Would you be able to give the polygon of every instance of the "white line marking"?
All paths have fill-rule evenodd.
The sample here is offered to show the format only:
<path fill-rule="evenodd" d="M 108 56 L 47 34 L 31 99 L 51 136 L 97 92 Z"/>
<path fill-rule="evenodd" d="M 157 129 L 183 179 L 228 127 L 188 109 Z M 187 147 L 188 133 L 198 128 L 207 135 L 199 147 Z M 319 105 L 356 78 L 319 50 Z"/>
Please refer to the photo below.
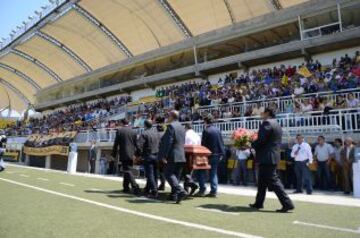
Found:
<path fill-rule="evenodd" d="M 27 177 L 31 177 L 29 175 L 21 174 L 18 176 L 29 178 Z"/>
<path fill-rule="evenodd" d="M 244 233 L 226 230 L 209 226 L 188 222 L 177 220 L 155 215 L 150 214 L 136 211 L 107 204 L 79 197 L 42 188 L 23 183 L 14 181 L 8 179 L 0 178 L 0 180 L 13 184 L 29 188 L 51 194 L 58 196 L 67 198 L 102 207 L 133 215 L 137 216 L 151 219 L 168 223 L 170 223 L 201 230 L 204 230 L 221 234 L 238 237 L 247 238 L 262 238 L 262 237 Z"/>
<path fill-rule="evenodd" d="M 90 191 L 96 191 L 94 192 L 105 191 L 103 189 L 93 188 L 87 189 Z"/>
<path fill-rule="evenodd" d="M 238 216 L 239 214 L 240 213 L 233 212 L 229 212 L 223 211 L 216 209 L 209 208 L 197 207 L 196 209 L 209 212 L 214 212 L 223 214 L 232 215 Z"/>
<path fill-rule="evenodd" d="M 60 182 L 61 185 L 73 187 L 76 186 L 74 184 L 64 183 L 65 182 Z"/>
<path fill-rule="evenodd" d="M 14 174 L 14 172 L 12 171 L 7 171 L 5 170 L 6 173 L 10 174 Z"/>
<path fill-rule="evenodd" d="M 40 177 L 36 179 L 38 180 L 45 181 L 49 181 L 49 179 Z"/>
<path fill-rule="evenodd" d="M 301 225 L 305 226 L 309 226 L 319 228 L 333 230 L 337 231 L 348 232 L 353 233 L 360 234 L 360 230 L 356 230 L 345 228 L 331 226 L 318 224 L 311 223 L 307 223 L 299 221 L 294 221 L 293 224 Z"/>

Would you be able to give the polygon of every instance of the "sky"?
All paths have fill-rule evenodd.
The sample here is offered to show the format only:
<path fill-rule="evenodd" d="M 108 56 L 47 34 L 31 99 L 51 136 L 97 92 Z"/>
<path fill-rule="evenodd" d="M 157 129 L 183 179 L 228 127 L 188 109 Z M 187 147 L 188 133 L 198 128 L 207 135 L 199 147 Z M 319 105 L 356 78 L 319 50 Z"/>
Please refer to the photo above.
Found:
<path fill-rule="evenodd" d="M 48 0 L 0 0 L 0 40 L 2 37 L 6 38 L 10 35 L 8 34 L 19 25 L 22 25 L 22 21 L 27 21 L 29 16 L 35 15 L 34 11 L 36 10 L 38 11 L 42 8 L 40 7 L 48 4 Z"/>

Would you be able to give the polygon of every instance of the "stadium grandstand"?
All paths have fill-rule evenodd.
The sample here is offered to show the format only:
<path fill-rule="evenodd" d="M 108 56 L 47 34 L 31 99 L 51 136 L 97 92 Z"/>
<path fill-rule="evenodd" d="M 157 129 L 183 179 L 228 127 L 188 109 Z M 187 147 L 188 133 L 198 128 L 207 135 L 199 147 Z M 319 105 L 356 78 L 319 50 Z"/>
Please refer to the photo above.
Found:
<path fill-rule="evenodd" d="M 111 229 L 117 224 L 114 214 L 108 215 L 115 219 L 103 228 L 109 233 L 101 233 L 95 218 L 97 232 L 88 230 L 82 223 L 71 227 L 76 215 L 66 222 L 67 228 L 61 232 L 57 226 L 49 224 L 45 229 L 28 221 L 22 224 L 31 228 L 17 236 L 12 221 L 22 218 L 18 215 L 0 226 L 0 237 L 83 237 L 109 237 L 117 234 L 126 237 L 170 237 L 172 230 L 159 222 L 174 226 L 175 237 L 223 237 L 227 236 L 246 237 L 357 237 L 360 232 L 359 200 L 348 195 L 355 195 L 355 184 L 360 188 L 360 173 L 350 190 L 344 184 L 344 170 L 348 179 L 357 172 L 344 169 L 340 157 L 346 143 L 350 141 L 360 154 L 360 0 L 49 0 L 49 3 L 0 42 L 0 134 L 7 137 L 6 151 L 3 155 L 8 169 L 0 177 L 0 189 L 4 181 L 56 195 L 87 203 L 77 208 L 91 217 L 100 216 L 101 211 L 90 212 L 85 206 L 93 205 L 122 212 L 135 228 L 123 227 L 121 231 Z M 174 215 L 160 202 L 146 199 L 130 198 L 109 189 L 116 189 L 125 172 L 120 167 L 120 162 L 111 155 L 118 129 L 127 121 L 138 135 L 142 135 L 146 122 L 153 121 L 153 129 L 162 128 L 173 110 L 179 111 L 179 123 L 190 126 L 200 137 L 206 127 L 204 122 L 209 116 L 214 119 L 213 125 L 220 130 L 226 146 L 226 152 L 217 172 L 220 186 L 219 191 L 225 195 L 218 203 L 206 200 L 207 205 L 201 205 L 201 200 L 190 200 L 183 210 L 174 207 Z M 261 219 L 269 219 L 260 230 L 258 223 L 250 211 L 236 205 L 234 197 L 244 202 L 253 194 L 258 183 L 258 166 L 253 152 L 246 161 L 246 179 L 250 187 L 240 187 L 235 174 L 239 163 L 232 135 L 238 127 L 257 132 L 263 122 L 262 115 L 266 108 L 276 112 L 276 119 L 283 130 L 281 156 L 277 169 L 280 178 L 286 189 L 296 189 L 296 176 L 291 149 L 299 135 L 304 136 L 315 154 L 320 135 L 332 149 L 331 158 L 326 165 L 328 184 L 324 189 L 319 164 L 309 166 L 315 193 L 311 198 L 301 195 L 292 197 L 301 209 L 290 222 L 284 217 L 263 213 Z M 38 223 L 44 218 L 59 222 L 66 218 L 67 209 L 61 210 L 50 198 L 33 195 L 37 199 L 45 199 L 57 215 L 53 217 L 49 214 L 35 215 L 34 222 Z M 146 177 L 144 166 L 138 163 L 132 170 L 140 182 Z M 234 215 L 244 216 L 243 224 L 227 222 Z M 12 191 L 4 201 L 9 201 L 23 191 Z M 162 227 L 153 236 L 148 234 L 156 226 Z M 37 200 L 34 209 L 43 209 L 41 203 Z M 38 179 L 31 186 L 27 176 Z M 24 207 L 24 213 L 32 214 L 31 207 Z M 0 206 L 0 221 L 9 215 L 2 215 Z M 15 205 L 3 210 L 10 213 Z M 10 190 L 9 184 L 4 184 L 2 188 Z M 37 236 L 40 229 L 44 229 L 44 234 Z M 81 176 L 66 175 L 64 171 Z M 291 235 L 285 234 L 283 229 L 288 229 Z M 27 200 L 18 198 L 21 205 Z M 60 185 L 49 185 L 52 180 Z M 78 209 L 70 203 L 69 209 Z M 67 206 L 65 201 L 59 201 L 61 205 Z M 70 156 L 76 152 L 76 160 Z M 269 207 L 276 207 L 271 201 Z"/>

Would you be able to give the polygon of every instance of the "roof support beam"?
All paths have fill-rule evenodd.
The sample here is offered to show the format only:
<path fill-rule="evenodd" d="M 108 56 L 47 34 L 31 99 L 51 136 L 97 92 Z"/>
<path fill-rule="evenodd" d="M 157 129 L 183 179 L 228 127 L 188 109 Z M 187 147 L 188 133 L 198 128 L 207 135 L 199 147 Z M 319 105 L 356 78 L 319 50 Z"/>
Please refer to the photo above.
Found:
<path fill-rule="evenodd" d="M 88 72 L 91 72 L 92 70 L 90 66 L 74 52 L 69 48 L 67 46 L 60 42 L 56 39 L 49 35 L 45 33 L 39 31 L 35 33 L 37 35 L 45 40 L 58 47 L 62 50 L 68 55 L 72 58 L 81 66 Z"/>
<path fill-rule="evenodd" d="M 191 32 L 182 20 L 178 15 L 175 10 L 171 7 L 170 3 L 166 0 L 158 0 L 158 1 L 163 8 L 169 15 L 177 26 L 178 26 L 185 36 L 186 38 L 190 38 L 193 36 Z"/>
<path fill-rule="evenodd" d="M 108 37 L 121 49 L 128 58 L 133 57 L 133 55 L 123 42 L 116 37 L 110 30 L 97 19 L 90 13 L 80 6 L 76 4 L 74 4 L 73 7 L 74 9 L 89 21 L 93 24 L 95 25 Z"/>
<path fill-rule="evenodd" d="M 275 10 L 279 10 L 283 9 L 283 6 L 282 6 L 280 1 L 278 0 L 269 0 L 271 4 L 274 8 Z"/>
<path fill-rule="evenodd" d="M 12 49 L 10 52 L 15 54 L 35 64 L 47 73 L 52 76 L 52 77 L 55 81 L 59 82 L 63 81 L 57 74 L 41 62 L 40 61 L 25 53 L 21 51 L 16 49 Z"/>
<path fill-rule="evenodd" d="M 31 104 L 30 100 L 19 90 L 17 88 L 7 81 L 1 78 L 0 79 L 0 84 L 4 85 L 4 86 L 12 91 L 21 98 L 21 99 L 24 103 L 28 105 L 29 104 Z"/>
<path fill-rule="evenodd" d="M 33 86 L 36 90 L 37 91 L 39 91 L 41 88 L 35 81 L 28 76 L 14 68 L 8 65 L 1 63 L 0 64 L 0 68 L 2 68 L 6 70 L 15 74 L 20 77 Z"/>
<path fill-rule="evenodd" d="M 235 19 L 234 15 L 231 8 L 230 4 L 228 0 L 223 0 L 224 3 L 229 14 L 229 16 L 231 20 L 232 24 L 234 24 L 236 22 Z"/>

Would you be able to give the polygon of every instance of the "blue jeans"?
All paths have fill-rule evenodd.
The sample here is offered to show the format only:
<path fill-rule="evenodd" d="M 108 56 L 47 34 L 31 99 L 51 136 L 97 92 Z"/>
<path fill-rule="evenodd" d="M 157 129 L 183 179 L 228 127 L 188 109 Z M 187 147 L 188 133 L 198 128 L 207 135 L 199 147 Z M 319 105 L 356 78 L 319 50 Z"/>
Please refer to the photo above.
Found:
<path fill-rule="evenodd" d="M 233 174 L 233 184 L 236 185 L 240 184 L 240 180 L 242 176 L 242 181 L 244 186 L 247 186 L 247 179 L 248 175 L 247 166 L 247 161 L 246 159 L 242 159 L 237 161 L 237 167 L 234 169 Z"/>
<path fill-rule="evenodd" d="M 311 178 L 310 170 L 306 164 L 309 162 L 307 161 L 295 161 L 295 166 L 296 180 L 297 184 L 296 189 L 297 192 L 302 192 L 303 186 L 304 184 L 306 188 L 306 190 L 307 194 L 311 194 L 313 190 Z"/>
<path fill-rule="evenodd" d="M 215 194 L 217 193 L 218 180 L 217 171 L 221 156 L 219 155 L 211 155 L 209 158 L 209 162 L 211 166 L 210 173 L 210 185 L 211 189 L 210 193 Z M 197 179 L 199 184 L 200 190 L 201 193 L 205 193 L 206 189 L 206 170 L 197 170 L 196 173 Z"/>
<path fill-rule="evenodd" d="M 108 161 L 101 159 L 100 162 L 100 173 L 101 175 L 105 175 L 106 173 L 106 162 Z"/>
<path fill-rule="evenodd" d="M 317 170 L 318 178 L 318 188 L 327 190 L 331 188 L 330 179 L 330 171 L 329 167 L 327 163 L 327 161 L 318 161 L 318 166 Z"/>
<path fill-rule="evenodd" d="M 157 187 L 158 173 L 157 169 L 158 165 L 158 161 L 157 161 L 156 157 L 151 155 L 146 158 L 145 157 L 144 163 L 145 175 L 147 179 L 146 190 L 149 190 L 146 192 L 151 192 L 156 193 L 157 191 Z"/>

